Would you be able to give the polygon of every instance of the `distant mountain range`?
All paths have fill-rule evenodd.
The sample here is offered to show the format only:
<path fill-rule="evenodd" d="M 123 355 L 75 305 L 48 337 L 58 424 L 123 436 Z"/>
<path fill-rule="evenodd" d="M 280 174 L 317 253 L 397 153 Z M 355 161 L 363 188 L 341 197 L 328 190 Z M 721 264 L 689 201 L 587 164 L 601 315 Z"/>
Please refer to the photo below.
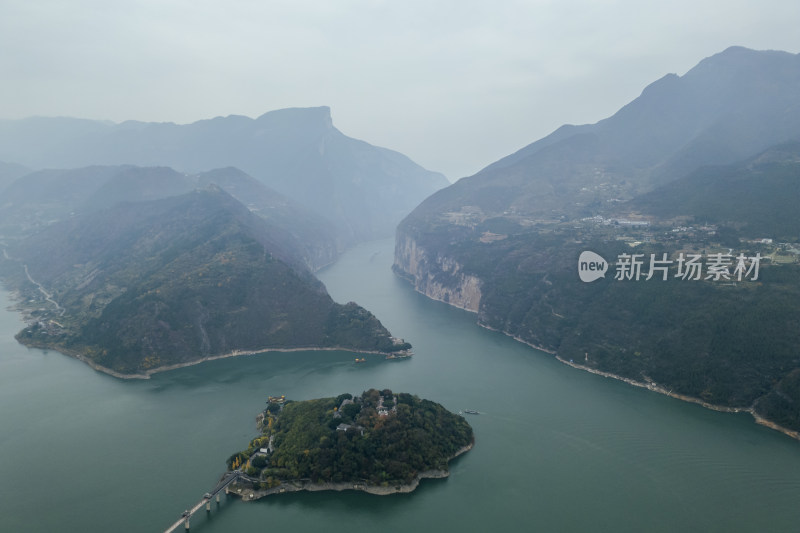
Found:
<path fill-rule="evenodd" d="M 355 303 L 335 304 L 321 283 L 310 273 L 286 232 L 258 216 L 217 186 L 160 199 L 149 198 L 148 180 L 176 184 L 175 193 L 189 178 L 168 169 L 154 169 L 95 167 L 89 174 L 94 185 L 82 201 L 67 197 L 77 205 L 106 205 L 123 189 L 140 200 L 116 203 L 105 209 L 87 209 L 6 245 L 0 265 L 6 283 L 22 295 L 21 305 L 29 315 L 28 325 L 17 337 L 27 345 L 53 348 L 77 356 L 99 369 L 123 375 L 145 375 L 153 370 L 235 352 L 269 349 L 335 347 L 350 350 L 392 352 L 409 346 L 395 342 L 376 318 Z M 38 179 L 53 179 L 52 173 L 43 174 Z M 226 170 L 225 176 L 238 176 Z M 138 189 L 132 183 L 145 184 Z"/>
<path fill-rule="evenodd" d="M 24 175 L 7 186 L 0 197 L 0 234 L 23 235 L 38 231 L 55 222 L 75 216 L 108 208 L 120 203 L 147 201 L 179 195 L 215 184 L 245 205 L 254 213 L 270 222 L 274 241 L 282 243 L 281 248 L 292 257 L 292 262 L 301 263 L 314 270 L 333 262 L 338 254 L 337 236 L 327 220 L 303 207 L 235 168 L 218 169 L 194 175 L 180 173 L 168 167 L 140 167 L 125 165 L 121 166 L 96 166 L 64 170 L 43 170 Z"/>
<path fill-rule="evenodd" d="M 239 116 L 220 117 L 188 124 L 129 122 L 117 123 L 67 118 L 36 118 L 0 121 L 0 160 L 36 169 L 126 165 L 171 167 L 182 173 L 194 174 L 216 168 L 236 167 L 325 219 L 335 231 L 339 248 L 361 241 L 393 235 L 396 224 L 424 198 L 449 183 L 443 175 L 425 170 L 400 153 L 347 137 L 333 126 L 329 107 L 285 109 L 269 112 L 255 119 Z"/>
<path fill-rule="evenodd" d="M 341 250 L 359 241 L 391 235 L 395 225 L 418 201 L 447 182 L 442 175 L 426 171 L 401 154 L 346 137 L 332 126 L 329 108 L 275 110 L 255 120 L 244 117 L 219 118 L 183 126 L 132 122 L 120 124 L 64 118 L 0 121 L 0 159 L 13 162 L 0 165 L 0 272 L 6 285 L 18 293 L 28 325 L 17 337 L 28 345 L 54 348 L 81 358 L 97 368 L 121 375 L 146 375 L 155 370 L 236 352 L 280 348 L 340 348 L 359 351 L 396 352 L 409 346 L 393 339 L 376 318 L 355 303 L 335 304 L 312 272 L 334 261 Z"/>
<path fill-rule="evenodd" d="M 800 55 L 734 47 L 704 60 L 683 76 L 670 74 L 652 84 L 636 99 L 609 118 L 592 125 L 567 126 L 429 197 L 398 226 L 394 269 L 427 296 L 477 312 L 478 323 L 557 354 L 564 360 L 594 371 L 608 372 L 654 389 L 709 404 L 747 410 L 787 429 L 800 430 L 800 362 L 797 356 L 800 316 L 800 232 L 796 208 L 800 193 Z M 731 275 L 689 281 L 680 272 L 688 253 L 699 258 L 707 268 L 716 254 L 730 265 L 719 269 Z M 578 277 L 578 257 L 588 249 L 608 260 L 606 276 L 585 284 Z M 732 276 L 736 257 L 757 258 L 762 268 L 756 281 Z M 642 260 L 640 279 L 624 278 L 624 258 L 634 255 Z"/>
<path fill-rule="evenodd" d="M 18 178 L 30 172 L 30 169 L 21 165 L 0 162 L 0 193 L 12 182 Z"/>

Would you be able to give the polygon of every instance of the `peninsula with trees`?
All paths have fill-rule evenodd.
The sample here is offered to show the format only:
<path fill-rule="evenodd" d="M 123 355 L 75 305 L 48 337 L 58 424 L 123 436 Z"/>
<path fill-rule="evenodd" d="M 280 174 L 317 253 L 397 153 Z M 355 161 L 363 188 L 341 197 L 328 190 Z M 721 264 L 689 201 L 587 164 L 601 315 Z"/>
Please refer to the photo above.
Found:
<path fill-rule="evenodd" d="M 380 495 L 414 491 L 421 479 L 448 477 L 448 461 L 473 448 L 474 440 L 473 430 L 463 417 L 452 413 L 437 403 L 406 393 L 394 393 L 388 389 L 381 390 L 371 389 L 356 397 L 348 393 L 333 397 L 302 401 L 287 400 L 283 397 L 270 397 L 266 408 L 257 418 L 260 435 L 252 440 L 247 448 L 230 456 L 227 461 L 228 470 L 241 472 L 239 479 L 227 489 L 247 500 L 257 499 L 272 494 L 304 490 L 359 490 Z"/>
<path fill-rule="evenodd" d="M 96 369 L 123 378 L 148 378 L 152 373 L 217 358 L 276 350 L 343 350 L 358 353 L 402 354 L 412 346 L 393 337 L 374 315 L 354 302 L 343 304 L 335 303 L 310 268 L 302 247 L 276 225 L 254 213 L 221 188 L 213 185 L 184 194 L 152 200 L 119 203 L 109 208 L 88 212 L 55 222 L 25 238 L 10 239 L 0 255 L 0 275 L 6 287 L 14 291 L 27 324 L 16 338 L 26 346 L 53 349 L 80 359 Z"/>

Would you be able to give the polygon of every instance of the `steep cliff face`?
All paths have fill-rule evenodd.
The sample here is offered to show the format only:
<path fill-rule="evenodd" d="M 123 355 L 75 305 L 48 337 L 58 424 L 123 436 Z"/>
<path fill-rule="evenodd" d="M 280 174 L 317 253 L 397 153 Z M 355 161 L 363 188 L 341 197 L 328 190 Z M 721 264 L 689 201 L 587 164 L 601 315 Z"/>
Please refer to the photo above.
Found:
<path fill-rule="evenodd" d="M 313 272 L 317 272 L 323 268 L 335 262 L 340 254 L 335 243 L 325 243 L 319 242 L 317 243 L 310 243 L 303 248 L 305 254 L 306 266 Z"/>
<path fill-rule="evenodd" d="M 395 250 L 394 271 L 411 282 L 417 291 L 429 297 L 472 312 L 478 312 L 481 298 L 481 280 L 475 276 L 465 273 L 461 265 L 453 259 L 442 255 L 430 252 L 424 248 L 411 236 L 398 231 Z"/>
<path fill-rule="evenodd" d="M 610 117 L 591 125 L 567 126 L 427 198 L 399 224 L 395 269 L 410 278 L 420 293 L 478 311 L 478 324 L 557 353 L 561 359 L 579 361 L 583 368 L 653 385 L 699 402 L 734 409 L 752 409 L 779 426 L 800 432 L 800 365 L 796 348 L 800 342 L 800 263 L 765 260 L 756 283 L 717 283 L 714 273 L 687 283 L 679 270 L 685 249 L 704 250 L 705 268 L 712 249 L 728 249 L 753 259 L 771 257 L 776 247 L 758 244 L 762 234 L 780 243 L 797 241 L 798 153 L 794 140 L 800 138 L 800 55 L 732 48 L 702 62 L 684 76 L 668 75 L 645 89 L 641 96 Z M 627 283 L 632 277 L 608 275 L 595 283 L 584 283 L 578 274 L 580 255 L 587 250 L 615 259 L 617 275 L 625 271 L 623 256 L 632 254 L 630 245 L 644 258 L 664 257 L 668 270 L 660 282 Z M 681 219 L 716 225 L 718 231 L 683 231 Z M 647 231 L 619 222 L 634 215 L 650 219 Z M 470 298 L 470 278 L 478 278 L 479 298 Z"/>

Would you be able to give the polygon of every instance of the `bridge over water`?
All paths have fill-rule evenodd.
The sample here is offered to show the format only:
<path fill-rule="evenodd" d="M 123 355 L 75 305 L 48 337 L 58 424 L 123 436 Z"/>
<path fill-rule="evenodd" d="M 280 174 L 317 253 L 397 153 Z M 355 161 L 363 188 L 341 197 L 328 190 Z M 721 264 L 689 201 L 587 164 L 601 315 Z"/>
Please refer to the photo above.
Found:
<path fill-rule="evenodd" d="M 206 511 L 211 512 L 211 500 L 216 497 L 216 502 L 220 503 L 220 493 L 229 485 L 240 478 L 243 475 L 240 469 L 225 473 L 215 487 L 209 492 L 205 494 L 201 500 L 190 509 L 186 510 L 177 521 L 164 531 L 167 533 L 171 533 L 177 530 L 183 524 L 187 531 L 190 527 L 190 518 L 205 505 Z"/>

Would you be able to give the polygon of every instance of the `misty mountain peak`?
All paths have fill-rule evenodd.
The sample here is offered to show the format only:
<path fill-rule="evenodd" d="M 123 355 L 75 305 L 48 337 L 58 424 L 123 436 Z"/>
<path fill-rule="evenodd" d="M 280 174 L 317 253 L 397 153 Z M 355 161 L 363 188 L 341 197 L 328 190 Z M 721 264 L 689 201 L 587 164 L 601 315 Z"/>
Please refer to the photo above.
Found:
<path fill-rule="evenodd" d="M 330 107 L 326 106 L 318 106 L 320 107 L 298 108 L 289 108 L 270 111 L 260 116 L 256 120 L 261 126 L 266 125 L 273 128 L 317 128 L 323 130 L 333 129 Z"/>
<path fill-rule="evenodd" d="M 34 168 L 77 168 L 93 165 L 134 164 L 145 167 L 169 166 L 182 173 L 195 174 L 214 168 L 237 167 L 263 184 L 329 221 L 342 245 L 392 235 L 396 224 L 425 197 L 448 184 L 445 176 L 426 170 L 401 154 L 348 137 L 334 127 L 329 106 L 274 110 L 253 119 L 237 115 L 209 119 L 183 125 L 135 122 L 112 125 L 90 121 L 41 120 L 37 121 L 0 121 L 0 159 Z M 239 175 L 236 190 L 252 190 L 252 185 L 245 185 Z M 214 179 L 236 179 L 228 170 Z"/>
<path fill-rule="evenodd" d="M 560 128 L 550 135 L 489 166 L 479 173 L 441 192 L 418 208 L 418 213 L 430 210 L 457 211 L 462 205 L 479 206 L 487 213 L 503 213 L 510 210 L 527 213 L 578 212 L 593 214 L 592 210 L 646 191 L 689 174 L 700 166 L 727 164 L 750 157 L 776 144 L 800 138 L 800 55 L 776 51 L 759 51 L 738 47 L 732 47 L 702 61 L 684 75 L 668 74 L 647 86 L 639 96 L 610 117 L 595 124 Z"/>
<path fill-rule="evenodd" d="M 708 83 L 712 81 L 717 84 L 732 83 L 736 82 L 749 84 L 759 77 L 764 76 L 787 80 L 797 80 L 797 65 L 800 60 L 800 54 L 792 54 L 788 52 L 771 50 L 760 51 L 737 46 L 732 46 L 723 51 L 702 60 L 693 68 L 688 71 L 683 77 L 687 82 L 698 83 Z"/>

